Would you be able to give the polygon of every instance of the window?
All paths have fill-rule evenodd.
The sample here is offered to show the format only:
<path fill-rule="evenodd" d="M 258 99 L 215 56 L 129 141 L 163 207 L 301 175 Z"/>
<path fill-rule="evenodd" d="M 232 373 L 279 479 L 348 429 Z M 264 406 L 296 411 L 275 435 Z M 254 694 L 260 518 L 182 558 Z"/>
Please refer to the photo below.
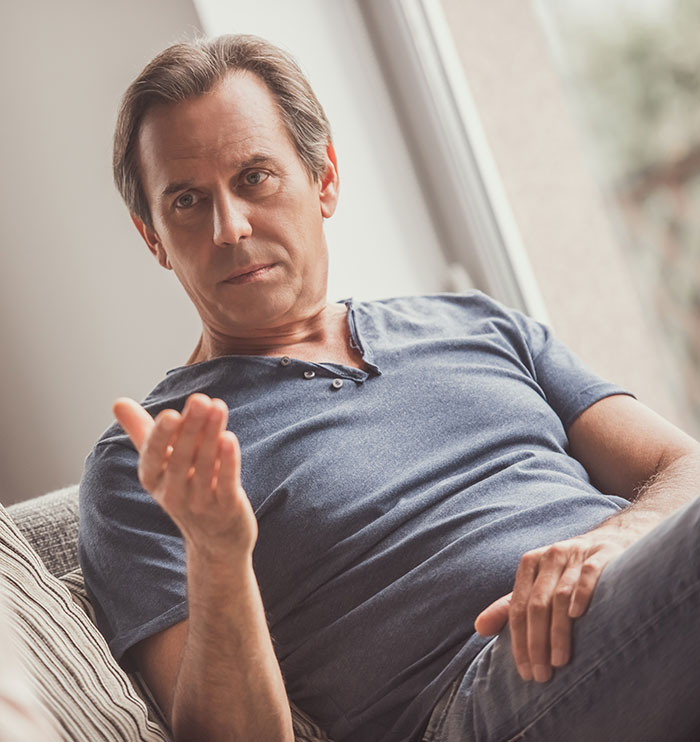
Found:
<path fill-rule="evenodd" d="M 676 398 L 688 406 L 691 429 L 700 434 L 700 44 L 700 5 L 694 0 L 598 1 L 538 0 L 537 9 L 553 60 L 562 79 L 581 130 L 619 242 L 670 371 L 668 375 Z"/>
<path fill-rule="evenodd" d="M 595 371 L 629 389 L 642 401 L 691 433 L 700 434 L 700 423 L 694 405 L 696 367 L 679 338 L 681 325 L 687 338 L 693 335 L 694 277 L 688 260 L 682 268 L 677 257 L 664 258 L 685 284 L 665 291 L 667 305 L 676 292 L 684 293 L 683 305 L 691 308 L 682 322 L 663 312 L 658 281 L 645 291 L 642 278 L 659 274 L 663 251 L 692 252 L 693 229 L 689 220 L 679 227 L 676 185 L 655 190 L 654 198 L 633 190 L 626 193 L 627 201 L 611 197 L 613 178 L 603 175 L 610 156 L 589 121 L 582 113 L 591 91 L 573 71 L 578 69 L 583 52 L 563 29 L 565 16 L 567 32 L 606 17 L 619 26 L 621 2 L 589 3 L 553 0 L 525 3 L 502 0 L 396 0 L 402 4 L 441 8 L 451 35 L 493 164 L 554 329 Z M 638 20 L 670 18 L 675 6 L 685 5 L 685 25 L 691 25 L 690 1 L 646 2 L 625 5 L 635 11 L 626 15 Z M 633 234 L 644 235 L 644 242 L 657 245 L 654 250 L 631 249 Z M 656 214 L 656 231 L 641 221 L 640 199 L 648 199 L 644 220 Z M 677 152 L 682 167 L 673 171 L 677 178 L 686 178 L 688 162 Z M 672 228 L 657 217 L 660 211 L 670 215 L 673 204 Z M 633 57 L 630 61 L 631 73 L 646 69 Z M 692 186 L 681 198 L 691 199 Z M 687 66 L 684 83 L 691 86 Z M 667 234 L 660 243 L 653 234 Z M 684 154 L 695 151 L 690 143 Z"/>

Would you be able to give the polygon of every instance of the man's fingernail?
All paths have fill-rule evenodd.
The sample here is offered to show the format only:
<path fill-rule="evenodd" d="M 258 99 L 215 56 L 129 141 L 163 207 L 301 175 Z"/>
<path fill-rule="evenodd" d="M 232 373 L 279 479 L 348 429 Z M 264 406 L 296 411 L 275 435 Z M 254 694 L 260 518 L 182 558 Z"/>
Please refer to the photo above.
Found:
<path fill-rule="evenodd" d="M 530 681 L 533 677 L 531 668 L 529 664 L 522 664 L 518 666 L 518 671 L 523 680 Z"/>
<path fill-rule="evenodd" d="M 560 649 L 554 649 L 552 653 L 552 665 L 557 666 L 562 666 L 566 664 L 568 660 L 567 654 L 564 650 Z"/>
<path fill-rule="evenodd" d="M 534 678 L 536 682 L 543 683 L 548 681 L 550 676 L 550 671 L 548 667 L 541 665 L 535 665 L 533 669 Z"/>

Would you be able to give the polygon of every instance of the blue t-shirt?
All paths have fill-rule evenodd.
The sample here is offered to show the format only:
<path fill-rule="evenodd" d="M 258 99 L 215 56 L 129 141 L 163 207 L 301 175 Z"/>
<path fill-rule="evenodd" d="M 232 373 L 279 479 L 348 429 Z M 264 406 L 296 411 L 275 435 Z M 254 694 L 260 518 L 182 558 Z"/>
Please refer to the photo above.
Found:
<path fill-rule="evenodd" d="M 169 406 L 180 411 L 193 391 L 224 399 L 230 408 L 229 427 L 241 440 L 243 485 L 260 525 L 253 563 L 289 697 L 327 729 L 332 738 L 345 742 L 407 742 L 420 739 L 434 703 L 488 641 L 474 633 L 473 623 L 480 610 L 511 590 L 517 565 L 524 551 L 587 531 L 628 504 L 624 499 L 598 492 L 582 466 L 567 453 L 567 428 L 585 409 L 603 397 L 626 392 L 592 374 L 544 326 L 474 291 L 463 295 L 448 294 L 364 302 L 346 301 L 352 342 L 361 352 L 369 371 L 339 365 L 257 356 L 227 356 L 170 371 L 142 403 L 152 415 Z M 135 643 L 187 617 L 185 554 L 177 527 L 137 482 L 137 453 L 116 423 L 104 434 L 88 458 L 81 486 L 80 558 L 101 629 L 117 659 Z"/>

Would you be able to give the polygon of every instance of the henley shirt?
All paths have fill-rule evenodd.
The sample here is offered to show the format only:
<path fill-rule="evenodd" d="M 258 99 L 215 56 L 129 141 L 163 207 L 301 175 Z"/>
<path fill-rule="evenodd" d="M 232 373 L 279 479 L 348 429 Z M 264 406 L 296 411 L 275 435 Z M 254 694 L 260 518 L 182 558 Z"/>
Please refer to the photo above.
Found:
<path fill-rule="evenodd" d="M 189 395 L 198 391 L 224 400 L 230 409 L 228 428 L 238 435 L 242 453 L 242 482 L 260 525 L 253 563 L 288 696 L 339 742 L 415 742 L 420 739 L 436 701 L 489 640 L 474 633 L 473 620 L 491 602 L 511 591 L 518 562 L 525 551 L 585 532 L 628 504 L 625 499 L 597 491 L 582 465 L 568 454 L 567 428 L 591 403 L 625 391 L 593 374 L 541 324 L 474 291 L 463 294 L 444 294 L 373 301 L 345 301 L 352 345 L 361 352 L 367 369 L 269 356 L 227 356 L 171 370 L 142 403 L 153 416 L 166 407 L 181 411 Z M 185 554 L 179 530 L 137 480 L 137 452 L 116 422 L 106 431 L 88 457 L 80 489 L 80 559 L 101 630 L 118 660 L 131 645 L 188 617 Z"/>

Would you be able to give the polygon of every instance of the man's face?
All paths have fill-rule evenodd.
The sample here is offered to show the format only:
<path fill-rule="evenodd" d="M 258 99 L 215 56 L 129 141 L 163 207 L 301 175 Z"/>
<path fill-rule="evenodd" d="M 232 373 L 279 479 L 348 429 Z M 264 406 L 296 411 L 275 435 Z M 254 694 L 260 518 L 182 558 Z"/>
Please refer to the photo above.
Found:
<path fill-rule="evenodd" d="M 310 316 L 325 305 L 328 261 L 322 218 L 331 216 L 336 206 L 338 181 L 332 146 L 328 149 L 326 175 L 315 183 L 300 161 L 268 89 L 258 77 L 246 72 L 230 74 L 209 93 L 179 104 L 155 107 L 147 113 L 139 137 L 139 160 L 144 187 L 152 211 L 153 226 L 151 230 L 135 218 L 136 225 L 161 265 L 172 268 L 198 310 L 205 326 L 215 333 L 243 336 Z"/>

